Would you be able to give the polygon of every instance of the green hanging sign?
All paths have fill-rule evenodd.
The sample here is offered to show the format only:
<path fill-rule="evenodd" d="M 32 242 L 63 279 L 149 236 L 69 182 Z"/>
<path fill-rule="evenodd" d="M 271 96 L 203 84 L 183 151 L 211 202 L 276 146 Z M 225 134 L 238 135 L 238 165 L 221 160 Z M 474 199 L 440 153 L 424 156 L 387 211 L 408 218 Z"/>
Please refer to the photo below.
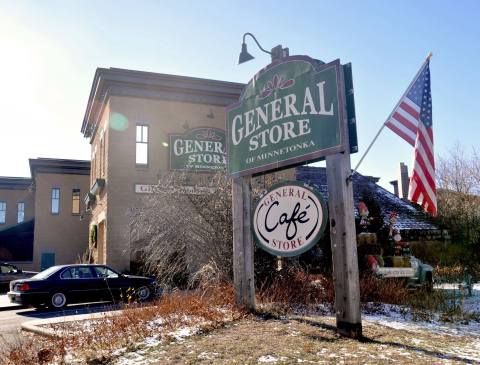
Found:
<path fill-rule="evenodd" d="M 170 163 L 170 170 L 185 170 L 201 172 L 212 172 L 225 169 L 226 165 L 225 133 L 223 130 L 211 127 L 202 127 L 189 130 L 183 134 L 169 134 Z"/>
<path fill-rule="evenodd" d="M 318 160 L 328 155 L 344 151 L 348 145 L 346 104 L 343 77 L 343 67 L 338 60 L 326 64 L 304 56 L 291 56 L 271 64 L 259 72 L 247 85 L 238 103 L 227 107 L 226 116 L 228 171 L 232 176 L 242 176 Z"/>

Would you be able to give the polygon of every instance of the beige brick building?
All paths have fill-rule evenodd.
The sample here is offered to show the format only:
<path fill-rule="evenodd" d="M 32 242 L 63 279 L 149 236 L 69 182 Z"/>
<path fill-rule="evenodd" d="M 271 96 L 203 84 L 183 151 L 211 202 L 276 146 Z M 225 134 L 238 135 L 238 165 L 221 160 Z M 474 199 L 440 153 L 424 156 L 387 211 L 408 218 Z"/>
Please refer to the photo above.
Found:
<path fill-rule="evenodd" d="M 34 196 L 32 188 L 32 179 L 21 177 L 0 177 L 0 230 L 3 230 L 19 223 L 22 223 L 33 219 L 34 215 Z"/>
<path fill-rule="evenodd" d="M 108 264 L 120 270 L 129 270 L 132 257 L 129 227 L 129 212 L 136 202 L 143 189 L 157 183 L 159 174 L 168 171 L 170 167 L 169 134 L 181 134 L 199 127 L 225 129 L 225 106 L 237 101 L 244 85 L 235 83 L 119 69 L 106 69 L 100 68 L 96 71 L 81 131 L 91 144 L 92 160 L 91 166 L 90 193 L 86 198 L 86 202 L 91 208 L 90 226 L 97 228 L 96 261 Z"/>
<path fill-rule="evenodd" d="M 56 264 L 74 263 L 88 248 L 88 220 L 84 219 L 85 206 L 81 198 L 89 189 L 90 169 L 90 161 L 39 158 L 29 160 L 31 173 L 31 178 L 0 177 L 0 260 L 16 262 L 22 269 L 40 270 Z"/>

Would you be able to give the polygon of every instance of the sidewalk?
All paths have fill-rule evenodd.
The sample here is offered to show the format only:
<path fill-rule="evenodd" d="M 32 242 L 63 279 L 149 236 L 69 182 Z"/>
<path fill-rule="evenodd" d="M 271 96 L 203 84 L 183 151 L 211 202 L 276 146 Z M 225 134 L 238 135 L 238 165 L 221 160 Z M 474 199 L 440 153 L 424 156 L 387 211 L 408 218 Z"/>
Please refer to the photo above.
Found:
<path fill-rule="evenodd" d="M 6 310 L 10 310 L 16 308 L 23 308 L 22 306 L 18 304 L 12 303 L 8 300 L 8 298 L 6 294 L 0 294 L 0 311 Z"/>
<path fill-rule="evenodd" d="M 61 334 L 55 333 L 56 332 L 47 326 L 58 323 L 74 322 L 95 319 L 99 318 L 103 318 L 116 315 L 122 312 L 122 310 L 116 310 L 114 311 L 102 312 L 82 314 L 63 316 L 51 318 L 47 318 L 37 319 L 22 323 L 21 328 L 25 331 L 30 332 L 44 336 L 49 337 L 61 337 Z"/>

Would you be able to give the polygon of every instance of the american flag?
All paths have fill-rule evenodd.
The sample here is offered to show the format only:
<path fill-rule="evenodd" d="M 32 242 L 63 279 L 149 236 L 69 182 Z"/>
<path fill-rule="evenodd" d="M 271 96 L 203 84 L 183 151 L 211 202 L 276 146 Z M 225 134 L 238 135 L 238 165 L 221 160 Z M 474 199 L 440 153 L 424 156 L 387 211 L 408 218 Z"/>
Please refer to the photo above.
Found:
<path fill-rule="evenodd" d="M 433 215 L 436 215 L 437 211 L 436 188 L 435 183 L 435 167 L 433 145 L 432 112 L 432 104 L 430 82 L 430 78 L 429 59 L 427 59 L 407 90 L 385 123 L 390 129 L 401 137 L 414 147 L 414 165 L 409 188 L 409 200 L 420 205 L 428 212 Z"/>

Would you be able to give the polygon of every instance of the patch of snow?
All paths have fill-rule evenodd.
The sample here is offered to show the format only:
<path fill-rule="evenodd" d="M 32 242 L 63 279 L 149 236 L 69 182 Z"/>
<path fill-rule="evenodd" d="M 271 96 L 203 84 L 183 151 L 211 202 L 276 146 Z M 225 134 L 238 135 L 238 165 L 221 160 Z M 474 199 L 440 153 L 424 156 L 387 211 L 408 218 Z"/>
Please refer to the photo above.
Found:
<path fill-rule="evenodd" d="M 148 347 L 152 347 L 160 345 L 162 341 L 158 340 L 159 339 L 155 336 L 153 337 L 147 337 L 143 342 L 144 345 Z"/>
<path fill-rule="evenodd" d="M 266 356 L 262 356 L 257 359 L 257 362 L 262 363 L 275 363 L 279 361 L 284 361 L 289 360 L 285 357 L 283 357 L 277 358 L 271 355 L 264 355 Z"/>
<path fill-rule="evenodd" d="M 422 344 L 424 341 L 419 339 L 413 338 L 412 337 L 411 342 L 414 343 L 416 345 Z"/>
<path fill-rule="evenodd" d="M 178 329 L 175 331 L 168 333 L 170 336 L 174 337 L 177 341 L 181 341 L 185 338 L 190 336 L 198 332 L 198 328 L 196 327 L 190 327 L 186 326 L 188 327 L 182 327 Z"/>
<path fill-rule="evenodd" d="M 278 359 L 271 355 L 265 355 L 267 356 L 262 356 L 257 359 L 257 362 L 262 363 L 273 363 L 278 361 Z"/>
<path fill-rule="evenodd" d="M 211 353 L 205 351 L 201 353 L 197 356 L 200 359 L 211 360 L 215 358 L 215 357 L 219 355 L 219 354 L 215 352 Z"/>
<path fill-rule="evenodd" d="M 432 321 L 414 321 L 410 312 L 404 308 L 400 306 L 381 304 L 380 309 L 376 303 L 375 305 L 376 313 L 368 312 L 362 314 L 362 319 L 388 327 L 401 330 L 406 330 L 414 332 L 419 331 L 428 330 L 436 333 L 457 336 L 480 336 L 480 322 L 471 321 L 467 324 L 457 323 L 448 323 L 440 321 L 437 314 L 432 314 Z"/>

